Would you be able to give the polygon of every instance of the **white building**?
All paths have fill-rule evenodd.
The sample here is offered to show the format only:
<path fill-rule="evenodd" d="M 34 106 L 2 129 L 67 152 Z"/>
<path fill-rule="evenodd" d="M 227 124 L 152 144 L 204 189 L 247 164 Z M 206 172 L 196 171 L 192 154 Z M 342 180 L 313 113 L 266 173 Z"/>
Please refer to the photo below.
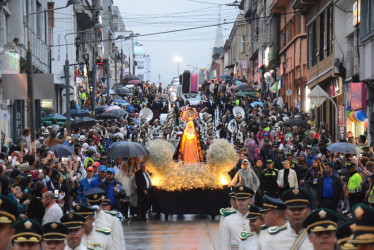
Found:
<path fill-rule="evenodd" d="M 145 51 L 142 46 L 139 42 L 135 42 L 134 45 L 135 66 L 134 75 L 135 75 L 142 81 L 150 81 L 150 75 L 151 71 L 150 66 L 150 57 Z"/>

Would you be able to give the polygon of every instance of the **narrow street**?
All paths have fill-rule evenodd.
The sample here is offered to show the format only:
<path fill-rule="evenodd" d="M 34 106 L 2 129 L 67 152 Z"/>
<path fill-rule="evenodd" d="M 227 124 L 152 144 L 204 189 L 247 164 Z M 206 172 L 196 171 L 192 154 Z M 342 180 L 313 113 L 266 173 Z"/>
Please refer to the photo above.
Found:
<path fill-rule="evenodd" d="M 146 222 L 142 221 L 136 221 L 124 222 L 123 226 L 127 249 L 135 250 L 136 249 L 164 249 L 162 250 L 171 249 L 210 249 L 208 250 L 218 249 L 219 216 L 218 215 L 214 221 L 208 216 L 191 215 L 177 216 L 178 215 L 169 216 L 169 220 L 167 222 L 162 214 L 161 219 L 152 218 Z"/>

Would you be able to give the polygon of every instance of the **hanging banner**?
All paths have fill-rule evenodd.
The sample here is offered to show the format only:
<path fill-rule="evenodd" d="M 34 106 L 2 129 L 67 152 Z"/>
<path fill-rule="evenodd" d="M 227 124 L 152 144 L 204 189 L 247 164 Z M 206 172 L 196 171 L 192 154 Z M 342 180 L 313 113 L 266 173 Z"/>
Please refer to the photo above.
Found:
<path fill-rule="evenodd" d="M 351 110 L 353 111 L 357 110 L 366 109 L 367 105 L 366 104 L 366 88 L 364 82 L 359 82 L 355 83 L 351 83 L 350 90 L 350 98 Z"/>

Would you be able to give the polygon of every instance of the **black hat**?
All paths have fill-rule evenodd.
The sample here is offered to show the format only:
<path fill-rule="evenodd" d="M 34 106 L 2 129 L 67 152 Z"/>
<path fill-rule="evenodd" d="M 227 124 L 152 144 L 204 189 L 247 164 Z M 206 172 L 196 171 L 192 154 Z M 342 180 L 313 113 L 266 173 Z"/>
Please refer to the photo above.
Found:
<path fill-rule="evenodd" d="M 0 224 L 10 224 L 14 223 L 17 219 L 18 218 L 19 214 L 18 206 L 6 196 L 4 195 L 0 195 Z"/>
<path fill-rule="evenodd" d="M 89 215 L 93 216 L 96 210 L 95 208 L 91 208 L 83 205 L 77 205 L 73 207 L 74 213 L 75 213 L 84 217 L 87 219 Z"/>
<path fill-rule="evenodd" d="M 60 220 L 61 222 L 62 223 L 70 229 L 68 230 L 75 229 L 82 227 L 85 222 L 86 219 L 82 216 L 75 213 L 70 213 L 62 216 Z"/>
<path fill-rule="evenodd" d="M 288 208 L 295 208 L 306 207 L 310 205 L 310 194 L 306 189 L 302 188 L 299 189 L 293 188 L 282 193 L 281 198 L 284 202 Z"/>
<path fill-rule="evenodd" d="M 282 200 L 275 198 L 273 198 L 265 194 L 264 196 L 263 207 L 261 208 L 261 212 L 263 212 L 268 211 L 272 209 L 284 210 L 286 209 L 286 205 L 285 204 Z"/>
<path fill-rule="evenodd" d="M 350 168 L 354 168 L 357 166 L 353 163 L 350 162 L 346 163 L 345 167 L 349 169 Z"/>
<path fill-rule="evenodd" d="M 279 147 L 280 143 L 278 142 L 274 142 L 273 145 L 273 147 Z"/>
<path fill-rule="evenodd" d="M 335 234 L 337 239 L 337 243 L 340 247 L 343 250 L 355 250 L 356 248 L 353 244 L 348 242 L 352 234 L 351 225 L 355 222 L 351 221 L 350 221 L 343 224 L 338 227 Z"/>
<path fill-rule="evenodd" d="M 287 151 L 286 156 L 292 156 L 294 155 L 290 152 L 288 152 Z"/>
<path fill-rule="evenodd" d="M 254 219 L 256 219 L 263 215 L 263 212 L 261 212 L 261 208 L 254 205 L 250 205 L 248 214 L 246 218 L 251 219 L 249 220 Z"/>
<path fill-rule="evenodd" d="M 235 188 L 232 187 L 230 190 L 229 195 L 230 199 L 233 198 L 235 199 L 236 198 L 235 195 Z"/>
<path fill-rule="evenodd" d="M 43 230 L 43 240 L 46 241 L 60 241 L 65 240 L 68 233 L 69 233 L 69 229 L 64 224 L 57 222 L 52 222 L 50 223 L 45 224 L 42 226 Z"/>
<path fill-rule="evenodd" d="M 36 221 L 31 219 L 25 219 L 27 220 L 23 220 L 19 221 L 13 225 L 14 230 L 15 228 L 15 233 L 12 238 L 12 242 L 22 242 L 39 243 L 41 242 L 43 231 L 42 227 L 39 222 Z"/>
<path fill-rule="evenodd" d="M 350 243 L 355 244 L 373 244 L 374 242 L 374 208 L 372 208 L 367 205 L 362 203 L 357 203 L 352 209 L 352 213 L 354 217 L 355 224 L 352 225 L 351 228 L 353 232 L 353 236 L 351 240 L 349 240 Z"/>
<path fill-rule="evenodd" d="M 273 160 L 269 159 L 266 161 L 266 164 L 274 164 Z"/>
<path fill-rule="evenodd" d="M 245 199 L 250 198 L 255 194 L 253 190 L 248 187 L 242 185 L 235 188 L 235 195 L 236 199 Z"/>
<path fill-rule="evenodd" d="M 111 200 L 107 197 L 104 197 L 103 202 L 102 200 L 102 205 L 110 205 L 111 204 Z"/>
<path fill-rule="evenodd" d="M 305 219 L 302 224 L 304 228 L 308 229 L 308 233 L 312 232 L 331 231 L 335 231 L 337 226 L 338 220 L 337 216 L 335 212 L 327 208 L 321 208 L 311 212 Z"/>
<path fill-rule="evenodd" d="M 99 188 L 89 188 L 85 193 L 85 195 L 87 199 L 90 203 L 92 205 L 100 205 L 102 204 L 102 200 L 104 196 L 105 192 L 103 189 Z"/>

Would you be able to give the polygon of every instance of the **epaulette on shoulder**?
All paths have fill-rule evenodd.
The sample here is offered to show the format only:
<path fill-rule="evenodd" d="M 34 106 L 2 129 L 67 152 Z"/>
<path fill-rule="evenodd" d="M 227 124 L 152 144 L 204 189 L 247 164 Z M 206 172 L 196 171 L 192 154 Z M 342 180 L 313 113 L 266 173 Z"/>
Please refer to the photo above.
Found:
<path fill-rule="evenodd" d="M 229 211 L 231 212 L 227 212 L 222 215 L 225 217 L 226 217 L 232 214 L 236 214 L 236 211 Z"/>
<path fill-rule="evenodd" d="M 264 230 L 268 228 L 267 226 L 263 225 L 260 227 L 260 230 Z"/>
<path fill-rule="evenodd" d="M 231 208 L 221 208 L 220 210 L 220 214 L 223 215 L 227 212 L 231 210 Z"/>
<path fill-rule="evenodd" d="M 111 229 L 106 227 L 97 227 L 96 230 L 98 232 L 105 233 L 103 234 L 110 235 L 111 231 Z"/>
<path fill-rule="evenodd" d="M 253 232 L 247 232 L 243 231 L 241 232 L 240 232 L 239 236 L 241 240 L 246 240 L 246 239 L 254 234 Z"/>
<path fill-rule="evenodd" d="M 268 232 L 271 234 L 275 234 L 287 228 L 287 224 L 285 224 L 281 226 L 273 226 L 268 229 Z"/>
<path fill-rule="evenodd" d="M 117 216 L 118 212 L 116 211 L 109 211 L 105 210 L 105 212 L 113 216 Z"/>

